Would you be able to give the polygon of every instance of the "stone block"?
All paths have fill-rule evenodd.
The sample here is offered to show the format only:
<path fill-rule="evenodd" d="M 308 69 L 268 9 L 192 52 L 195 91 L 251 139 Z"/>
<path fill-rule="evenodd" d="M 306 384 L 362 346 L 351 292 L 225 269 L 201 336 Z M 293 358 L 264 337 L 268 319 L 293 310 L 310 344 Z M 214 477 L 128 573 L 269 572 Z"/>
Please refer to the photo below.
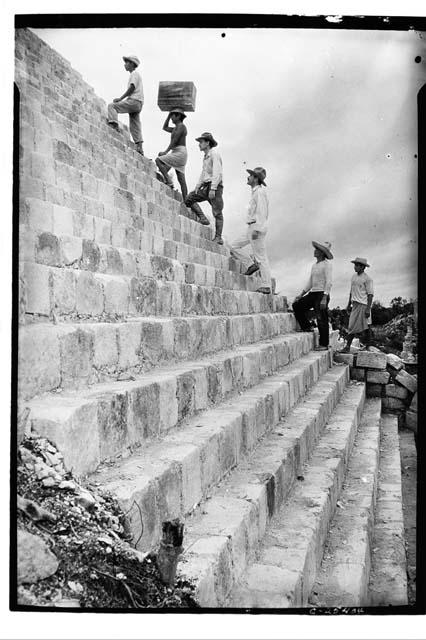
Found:
<path fill-rule="evenodd" d="M 83 239 L 82 242 L 82 250 L 81 267 L 90 271 L 98 271 L 99 269 L 101 257 L 101 252 L 99 246 L 93 240 Z"/>
<path fill-rule="evenodd" d="M 377 384 L 386 385 L 389 381 L 390 375 L 387 371 L 371 370 L 367 370 L 367 383 L 373 383 Z"/>
<path fill-rule="evenodd" d="M 87 331 L 79 329 L 75 330 L 71 328 L 64 327 L 60 333 L 59 338 L 61 362 L 61 376 L 62 386 L 67 387 L 77 387 L 90 381 L 93 362 L 93 334 Z"/>
<path fill-rule="evenodd" d="M 366 387 L 366 393 L 367 397 L 382 397 L 383 393 L 383 389 L 384 385 L 380 384 L 368 383 Z"/>
<path fill-rule="evenodd" d="M 104 287 L 105 313 L 120 316 L 126 316 L 128 312 L 129 300 L 129 287 L 127 281 L 123 279 L 106 276 L 105 277 L 99 276 L 99 279 L 103 281 Z"/>
<path fill-rule="evenodd" d="M 414 395 L 410 404 L 410 410 L 416 412 L 417 412 L 417 391 Z"/>
<path fill-rule="evenodd" d="M 350 378 L 353 380 L 361 381 L 365 381 L 366 375 L 366 370 L 363 368 L 354 367 L 350 367 Z"/>
<path fill-rule="evenodd" d="M 34 198 L 25 198 L 22 215 L 22 222 L 28 225 L 31 229 L 47 231 L 53 231 L 53 224 L 52 220 L 53 212 L 53 206 L 48 202 Z"/>
<path fill-rule="evenodd" d="M 386 359 L 387 357 L 387 366 L 396 371 L 398 371 L 403 368 L 403 363 L 401 359 L 397 355 L 393 354 L 387 354 Z"/>
<path fill-rule="evenodd" d="M 55 327 L 39 324 L 20 328 L 18 338 L 19 342 L 18 351 L 18 382 L 19 396 L 26 400 L 39 393 L 57 388 L 60 384 L 59 345 Z"/>
<path fill-rule="evenodd" d="M 382 370 L 386 369 L 387 359 L 386 354 L 382 353 L 377 353 L 366 351 L 359 351 L 356 356 L 356 367 L 362 367 Z"/>
<path fill-rule="evenodd" d="M 401 400 L 406 400 L 409 393 L 407 389 L 399 385 L 393 384 L 387 384 L 385 387 L 385 396 L 390 397 L 397 398 Z"/>
<path fill-rule="evenodd" d="M 31 174 L 34 179 L 39 179 L 47 183 L 55 184 L 55 176 L 54 163 L 52 159 L 48 155 L 40 154 L 42 153 L 33 152 L 31 155 Z"/>
<path fill-rule="evenodd" d="M 67 266 L 78 262 L 82 257 L 82 239 L 78 237 L 71 236 L 68 236 L 60 238 L 61 258 L 63 264 Z"/>
<path fill-rule="evenodd" d="M 74 233 L 74 227 L 73 210 L 67 207 L 57 205 L 53 205 L 53 213 L 52 218 L 53 232 L 58 235 L 65 235 L 72 236 Z"/>
<path fill-rule="evenodd" d="M 118 355 L 117 328 L 112 324 L 107 324 L 102 323 L 92 325 L 91 327 L 86 325 L 92 332 L 93 336 L 93 363 L 95 367 L 99 368 L 116 366 L 118 362 Z"/>
<path fill-rule="evenodd" d="M 85 215 L 83 212 L 77 211 L 73 211 L 73 227 L 74 231 L 72 235 L 80 237 L 93 241 L 94 239 L 94 217 Z"/>
<path fill-rule="evenodd" d="M 395 378 L 395 382 L 408 389 L 411 393 L 415 393 L 417 390 L 417 379 L 412 375 L 408 373 L 404 370 L 400 370 Z"/>
<path fill-rule="evenodd" d="M 397 412 L 404 411 L 406 407 L 405 403 L 401 400 L 397 398 L 391 397 L 383 397 L 382 400 L 382 410 L 385 412 Z"/>
<path fill-rule="evenodd" d="M 38 235 L 35 250 L 35 255 L 37 263 L 53 266 L 61 266 L 61 252 L 60 243 L 57 236 L 49 232 L 43 232 Z"/>
<path fill-rule="evenodd" d="M 57 557 L 51 552 L 47 543 L 40 537 L 22 529 L 18 529 L 17 540 L 17 580 L 18 584 L 23 584 L 27 583 L 32 584 L 49 577 L 57 572 L 59 564 Z"/>
<path fill-rule="evenodd" d="M 112 223 L 108 220 L 107 220 L 94 216 L 94 224 L 95 242 L 102 244 L 111 244 L 111 233 Z"/>
<path fill-rule="evenodd" d="M 61 162 L 55 160 L 55 167 L 56 185 L 63 189 L 74 193 L 81 194 L 81 187 L 80 172 L 75 168 Z"/>
<path fill-rule="evenodd" d="M 96 280 L 91 272 L 83 271 L 78 274 L 76 286 L 76 309 L 78 314 L 83 315 L 94 316 L 103 314 L 104 309 L 104 295 L 103 288 L 100 282 Z"/>
<path fill-rule="evenodd" d="M 51 274 L 52 292 L 52 300 L 54 308 L 58 313 L 66 315 L 74 312 L 76 307 L 76 275 L 74 270 L 58 269 L 54 269 Z"/>
<path fill-rule="evenodd" d="M 409 410 L 408 410 L 405 415 L 405 427 L 410 430 L 417 434 L 417 412 Z"/>
<path fill-rule="evenodd" d="M 139 323 L 131 322 L 119 325 L 117 333 L 118 339 L 118 360 L 119 368 L 125 370 L 138 365 L 140 361 L 141 331 L 141 327 Z"/>
<path fill-rule="evenodd" d="M 177 377 L 176 388 L 176 393 L 178 401 L 178 420 L 180 421 L 193 414 L 195 405 L 195 378 L 192 372 L 179 374 Z"/>
<path fill-rule="evenodd" d="M 98 400 L 98 423 L 100 447 L 100 456 L 102 460 L 112 457 L 124 451 L 126 447 L 130 444 L 131 438 L 128 433 L 129 423 L 128 418 L 129 400 L 128 393 L 123 393 L 105 394 L 105 398 L 101 396 Z"/>
<path fill-rule="evenodd" d="M 92 175 L 85 172 L 81 172 L 81 188 L 82 194 L 88 196 L 92 198 L 98 198 L 98 183 L 97 179 L 92 176 Z"/>
<path fill-rule="evenodd" d="M 132 278 L 130 282 L 130 300 L 129 311 L 138 315 L 156 315 L 157 295 L 158 286 L 156 280 L 146 277 L 148 278 Z"/>
<path fill-rule="evenodd" d="M 159 381 L 159 430 L 161 435 L 165 433 L 176 425 L 178 421 L 178 401 L 176 391 L 176 379 L 171 376 Z"/>
<path fill-rule="evenodd" d="M 136 440 L 140 442 L 145 438 L 158 436 L 160 432 L 160 407 L 159 403 L 160 391 L 160 387 L 158 383 L 154 382 L 133 388 L 129 393 L 130 397 L 130 409 L 131 417 L 134 433 Z"/>
<path fill-rule="evenodd" d="M 338 363 L 343 363 L 353 367 L 354 361 L 354 354 L 350 353 L 342 353 L 336 352 L 333 357 L 334 361 Z"/>
<path fill-rule="evenodd" d="M 25 263 L 23 270 L 26 294 L 26 302 L 25 311 L 28 313 L 46 316 L 50 314 L 51 307 L 50 298 L 50 288 L 49 279 L 50 271 L 49 267 L 32 263 Z"/>

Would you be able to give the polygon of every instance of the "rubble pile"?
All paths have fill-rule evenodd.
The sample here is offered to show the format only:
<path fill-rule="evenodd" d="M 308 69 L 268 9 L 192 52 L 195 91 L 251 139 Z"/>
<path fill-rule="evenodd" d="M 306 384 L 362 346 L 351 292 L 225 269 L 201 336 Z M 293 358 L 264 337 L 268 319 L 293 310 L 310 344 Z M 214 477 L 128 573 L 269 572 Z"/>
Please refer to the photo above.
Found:
<path fill-rule="evenodd" d="M 162 583 L 154 554 L 143 554 L 128 545 L 125 516 L 112 496 L 100 492 L 95 482 L 81 483 L 65 469 L 61 453 L 45 438 L 25 438 L 18 449 L 17 478 L 17 562 L 18 604 L 41 607 L 121 609 L 158 608 L 182 608 L 195 607 L 190 584 L 178 580 L 172 589 Z"/>

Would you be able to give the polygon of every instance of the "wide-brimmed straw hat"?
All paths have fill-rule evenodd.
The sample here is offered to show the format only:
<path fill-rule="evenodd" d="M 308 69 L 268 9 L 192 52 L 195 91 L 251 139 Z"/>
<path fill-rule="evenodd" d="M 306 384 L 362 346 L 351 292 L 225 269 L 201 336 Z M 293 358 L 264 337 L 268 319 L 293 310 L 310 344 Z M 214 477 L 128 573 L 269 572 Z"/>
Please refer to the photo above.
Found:
<path fill-rule="evenodd" d="M 134 55 L 130 55 L 128 56 L 123 56 L 123 60 L 132 62 L 137 68 L 140 64 L 140 61 L 138 57 Z"/>
<path fill-rule="evenodd" d="M 351 261 L 351 262 L 355 264 L 357 263 L 363 265 L 367 267 L 371 267 L 370 266 L 368 263 L 366 258 L 364 258 L 356 257 L 355 259 Z"/>
<path fill-rule="evenodd" d="M 316 248 L 323 252 L 327 259 L 333 259 L 333 255 L 331 252 L 331 244 L 330 242 L 326 242 L 322 243 L 316 241 L 312 241 L 312 245 Z"/>
<path fill-rule="evenodd" d="M 170 110 L 170 114 L 177 113 L 177 114 L 181 114 L 183 118 L 186 118 L 186 115 L 182 108 L 177 107 Z"/>
<path fill-rule="evenodd" d="M 214 139 L 212 134 L 208 132 L 204 132 L 197 138 L 195 139 L 198 141 L 205 140 L 209 141 L 211 147 L 215 147 L 218 144 L 215 139 Z"/>
<path fill-rule="evenodd" d="M 246 169 L 247 172 L 251 175 L 253 175 L 258 178 L 260 183 L 266 186 L 265 180 L 266 174 L 266 170 L 262 167 L 257 167 L 252 170 L 253 169 Z"/>

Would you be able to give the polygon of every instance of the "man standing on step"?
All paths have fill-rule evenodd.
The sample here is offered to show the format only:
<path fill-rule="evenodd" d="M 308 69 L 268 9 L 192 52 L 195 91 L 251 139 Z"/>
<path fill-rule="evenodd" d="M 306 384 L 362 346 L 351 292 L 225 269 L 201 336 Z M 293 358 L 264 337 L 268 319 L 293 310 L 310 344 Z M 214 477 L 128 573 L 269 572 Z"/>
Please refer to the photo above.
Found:
<path fill-rule="evenodd" d="M 134 141 L 138 152 L 143 156 L 142 137 L 140 115 L 144 100 L 142 80 L 141 76 L 136 70 L 140 63 L 139 59 L 135 55 L 123 56 L 125 70 L 130 73 L 127 90 L 120 98 L 116 98 L 108 106 L 108 124 L 118 130 L 118 113 L 129 113 L 129 127 L 131 135 Z"/>
<path fill-rule="evenodd" d="M 319 346 L 316 350 L 328 350 L 329 341 L 328 307 L 330 296 L 330 292 L 332 284 L 332 270 L 330 260 L 334 258 L 330 250 L 332 245 L 328 242 L 320 243 L 312 240 L 314 251 L 314 256 L 316 260 L 311 269 L 311 273 L 309 279 L 300 295 L 296 296 L 292 306 L 296 318 L 302 331 L 311 331 L 311 326 L 307 314 L 312 308 L 315 314 L 319 332 Z"/>
<path fill-rule="evenodd" d="M 234 258 L 238 259 L 244 263 L 247 259 L 246 254 L 240 250 L 250 244 L 255 263 L 248 267 L 244 275 L 250 275 L 259 270 L 261 285 L 257 290 L 259 293 L 271 294 L 271 273 L 265 245 L 269 207 L 265 180 L 266 176 L 266 172 L 264 168 L 257 166 L 254 170 L 247 169 L 248 174 L 247 183 L 251 188 L 251 199 L 248 207 L 246 224 L 247 228 L 243 235 L 233 242 L 230 248 L 231 254 Z"/>
<path fill-rule="evenodd" d="M 185 200 L 185 205 L 190 208 L 197 216 L 200 223 L 204 225 L 210 225 L 209 221 L 202 211 L 198 203 L 208 201 L 211 205 L 216 227 L 214 241 L 223 246 L 222 232 L 223 226 L 223 183 L 222 162 L 221 157 L 215 148 L 217 144 L 211 133 L 206 132 L 196 139 L 199 143 L 199 148 L 204 154 L 202 171 L 194 191 L 190 192 Z"/>
<path fill-rule="evenodd" d="M 353 338 L 358 334 L 363 334 L 363 341 L 368 351 L 371 343 L 371 331 L 370 327 L 371 321 L 371 308 L 374 294 L 373 287 L 373 280 L 365 272 L 365 268 L 370 266 L 365 258 L 356 257 L 352 262 L 354 266 L 355 273 L 352 277 L 347 312 L 350 313 L 347 340 L 345 347 L 341 352 L 349 353 Z"/>

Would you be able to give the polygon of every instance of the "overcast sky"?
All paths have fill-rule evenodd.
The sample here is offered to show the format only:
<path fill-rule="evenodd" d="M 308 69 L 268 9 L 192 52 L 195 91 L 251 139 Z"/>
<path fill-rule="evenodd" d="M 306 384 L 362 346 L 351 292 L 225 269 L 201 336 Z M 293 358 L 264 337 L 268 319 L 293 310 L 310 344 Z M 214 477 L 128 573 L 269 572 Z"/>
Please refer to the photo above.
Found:
<path fill-rule="evenodd" d="M 304 284 L 313 261 L 312 239 L 332 242 L 334 282 L 330 307 L 346 304 L 353 267 L 350 260 L 357 256 L 368 258 L 375 287 L 375 298 L 387 305 L 393 296 L 415 297 L 417 293 L 416 271 L 417 233 L 417 91 L 425 83 L 426 43 L 416 32 L 282 29 L 39 29 L 34 32 L 68 59 L 101 98 L 108 102 L 122 94 L 129 79 L 120 56 L 134 53 L 140 58 L 145 97 L 142 118 L 145 154 L 152 159 L 169 144 L 169 135 L 161 130 L 165 115 L 157 106 L 158 83 L 162 80 L 193 80 L 197 89 L 196 112 L 187 116 L 188 148 L 187 183 L 191 190 L 200 174 L 202 155 L 194 138 L 204 131 L 211 131 L 217 139 L 224 166 L 225 236 L 230 241 L 244 229 L 245 213 L 250 194 L 245 169 L 260 165 L 266 168 L 270 207 L 270 219 L 267 245 L 278 290 L 292 300 Z M 127 123 L 126 114 L 119 119 Z"/>

